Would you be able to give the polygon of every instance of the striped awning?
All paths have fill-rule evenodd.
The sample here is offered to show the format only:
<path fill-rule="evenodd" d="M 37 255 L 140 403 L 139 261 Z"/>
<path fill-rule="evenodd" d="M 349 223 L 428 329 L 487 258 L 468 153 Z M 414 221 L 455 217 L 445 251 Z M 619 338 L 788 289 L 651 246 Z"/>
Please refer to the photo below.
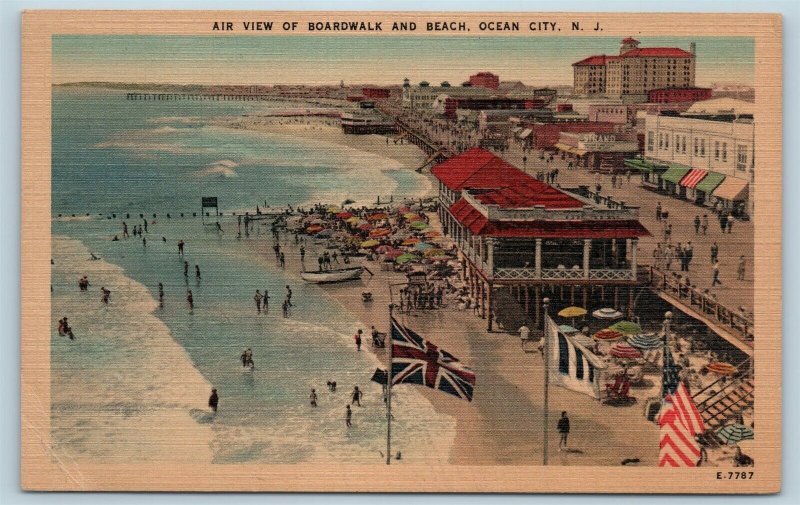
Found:
<path fill-rule="evenodd" d="M 675 184 L 679 184 L 680 182 L 692 169 L 688 168 L 672 166 L 665 172 L 661 176 L 662 179 L 666 181 L 671 182 Z"/>
<path fill-rule="evenodd" d="M 681 180 L 679 184 L 682 186 L 692 189 L 694 189 L 701 180 L 709 173 L 705 170 L 699 169 L 691 169 Z"/>

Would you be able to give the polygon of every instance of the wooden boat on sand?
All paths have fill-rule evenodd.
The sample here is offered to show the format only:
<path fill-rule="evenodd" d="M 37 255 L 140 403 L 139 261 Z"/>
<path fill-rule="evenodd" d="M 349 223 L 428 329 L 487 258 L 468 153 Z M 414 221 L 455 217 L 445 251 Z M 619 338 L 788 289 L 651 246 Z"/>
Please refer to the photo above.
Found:
<path fill-rule="evenodd" d="M 358 279 L 365 270 L 369 271 L 364 266 L 356 266 L 347 268 L 314 272 L 310 271 L 301 272 L 301 278 L 307 282 L 314 283 L 329 283 L 340 282 Z"/>

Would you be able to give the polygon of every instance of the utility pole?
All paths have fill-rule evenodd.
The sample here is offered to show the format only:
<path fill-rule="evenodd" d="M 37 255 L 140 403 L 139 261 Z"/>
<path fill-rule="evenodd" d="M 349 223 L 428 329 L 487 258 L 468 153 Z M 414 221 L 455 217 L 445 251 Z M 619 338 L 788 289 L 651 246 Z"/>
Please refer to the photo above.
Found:
<path fill-rule="evenodd" d="M 549 315 L 548 314 L 549 298 L 545 297 L 543 300 L 543 328 L 544 348 L 544 384 L 543 429 L 543 465 L 548 466 L 549 413 L 549 360 L 550 356 L 548 332 L 547 333 Z"/>

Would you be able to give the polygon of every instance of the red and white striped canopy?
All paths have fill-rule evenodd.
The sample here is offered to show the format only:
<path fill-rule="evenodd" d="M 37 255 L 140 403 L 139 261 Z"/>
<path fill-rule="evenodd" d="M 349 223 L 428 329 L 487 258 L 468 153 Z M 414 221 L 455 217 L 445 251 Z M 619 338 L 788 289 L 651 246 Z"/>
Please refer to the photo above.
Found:
<path fill-rule="evenodd" d="M 697 185 L 708 173 L 707 171 L 700 169 L 692 169 L 680 180 L 680 185 L 692 189 L 694 189 Z"/>

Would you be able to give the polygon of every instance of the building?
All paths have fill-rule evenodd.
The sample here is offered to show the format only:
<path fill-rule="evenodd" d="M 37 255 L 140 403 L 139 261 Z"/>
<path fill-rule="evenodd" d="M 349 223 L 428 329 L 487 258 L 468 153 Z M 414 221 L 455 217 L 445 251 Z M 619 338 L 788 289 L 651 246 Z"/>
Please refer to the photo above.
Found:
<path fill-rule="evenodd" d="M 675 88 L 653 89 L 648 92 L 648 102 L 653 103 L 669 103 L 692 102 L 707 100 L 712 98 L 712 88 L 695 88 Z"/>
<path fill-rule="evenodd" d="M 644 159 L 645 183 L 674 196 L 731 210 L 737 214 L 752 216 L 754 208 L 749 192 L 754 181 L 755 128 L 753 112 L 754 104 L 733 99 L 725 98 L 708 100 L 696 103 L 685 112 L 678 115 L 657 115 L 643 114 L 639 119 L 643 124 L 645 138 Z M 633 166 L 639 162 L 629 160 L 628 165 Z"/>
<path fill-rule="evenodd" d="M 579 122 L 543 123 L 534 123 L 527 126 L 532 131 L 529 135 L 529 145 L 536 149 L 543 149 L 547 150 L 554 149 L 559 140 L 560 135 L 565 132 L 572 133 L 582 133 L 611 134 L 617 132 L 619 127 L 613 123 L 605 122 L 583 121 Z"/>
<path fill-rule="evenodd" d="M 498 76 L 490 72 L 481 72 L 470 76 L 468 82 L 471 86 L 476 87 L 480 87 L 489 89 L 493 90 L 497 90 L 500 84 L 500 80 Z"/>
<path fill-rule="evenodd" d="M 695 45 L 691 43 L 689 51 L 672 47 L 639 48 L 639 41 L 630 37 L 622 40 L 619 55 L 594 55 L 573 64 L 575 93 L 582 95 L 606 95 L 610 97 L 622 97 L 627 100 L 646 101 L 650 90 L 668 88 L 693 88 L 695 84 Z"/>
<path fill-rule="evenodd" d="M 374 109 L 374 102 L 363 101 L 359 103 L 359 108 L 341 114 L 341 126 L 345 134 L 393 134 L 397 133 L 397 126 L 395 120 Z"/>
<path fill-rule="evenodd" d="M 460 250 L 464 274 L 473 298 L 478 300 L 481 316 L 487 319 L 487 327 L 491 331 L 494 318 L 501 321 L 506 315 L 497 311 L 494 302 L 497 288 L 507 288 L 522 306 L 526 315 L 538 325 L 541 320 L 540 308 L 542 296 L 553 296 L 555 306 L 582 304 L 587 310 L 591 307 L 620 306 L 620 291 L 627 290 L 627 310 L 633 310 L 638 265 L 637 261 L 638 239 L 650 233 L 638 222 L 638 208 L 620 205 L 599 207 L 589 198 L 544 184 L 483 149 L 473 148 L 434 167 L 431 171 L 439 183 L 439 214 L 445 232 L 453 237 Z"/>
<path fill-rule="evenodd" d="M 572 132 L 562 131 L 559 135 L 558 141 L 553 147 L 562 153 L 562 159 L 574 160 L 575 166 L 587 168 L 592 171 L 601 172 L 612 172 L 625 170 L 625 160 L 639 154 L 639 145 L 634 134 L 597 133 L 593 132 Z"/>
<path fill-rule="evenodd" d="M 414 109 L 430 109 L 438 102 L 443 102 L 444 98 L 463 98 L 496 96 L 493 90 L 482 87 L 460 86 L 462 87 L 446 86 L 432 86 L 426 81 L 422 81 L 418 86 L 404 85 L 402 91 L 402 106 Z"/>
<path fill-rule="evenodd" d="M 367 98 L 376 100 L 381 99 L 388 99 L 391 94 L 391 90 L 388 88 L 364 87 L 361 91 L 362 95 Z"/>

